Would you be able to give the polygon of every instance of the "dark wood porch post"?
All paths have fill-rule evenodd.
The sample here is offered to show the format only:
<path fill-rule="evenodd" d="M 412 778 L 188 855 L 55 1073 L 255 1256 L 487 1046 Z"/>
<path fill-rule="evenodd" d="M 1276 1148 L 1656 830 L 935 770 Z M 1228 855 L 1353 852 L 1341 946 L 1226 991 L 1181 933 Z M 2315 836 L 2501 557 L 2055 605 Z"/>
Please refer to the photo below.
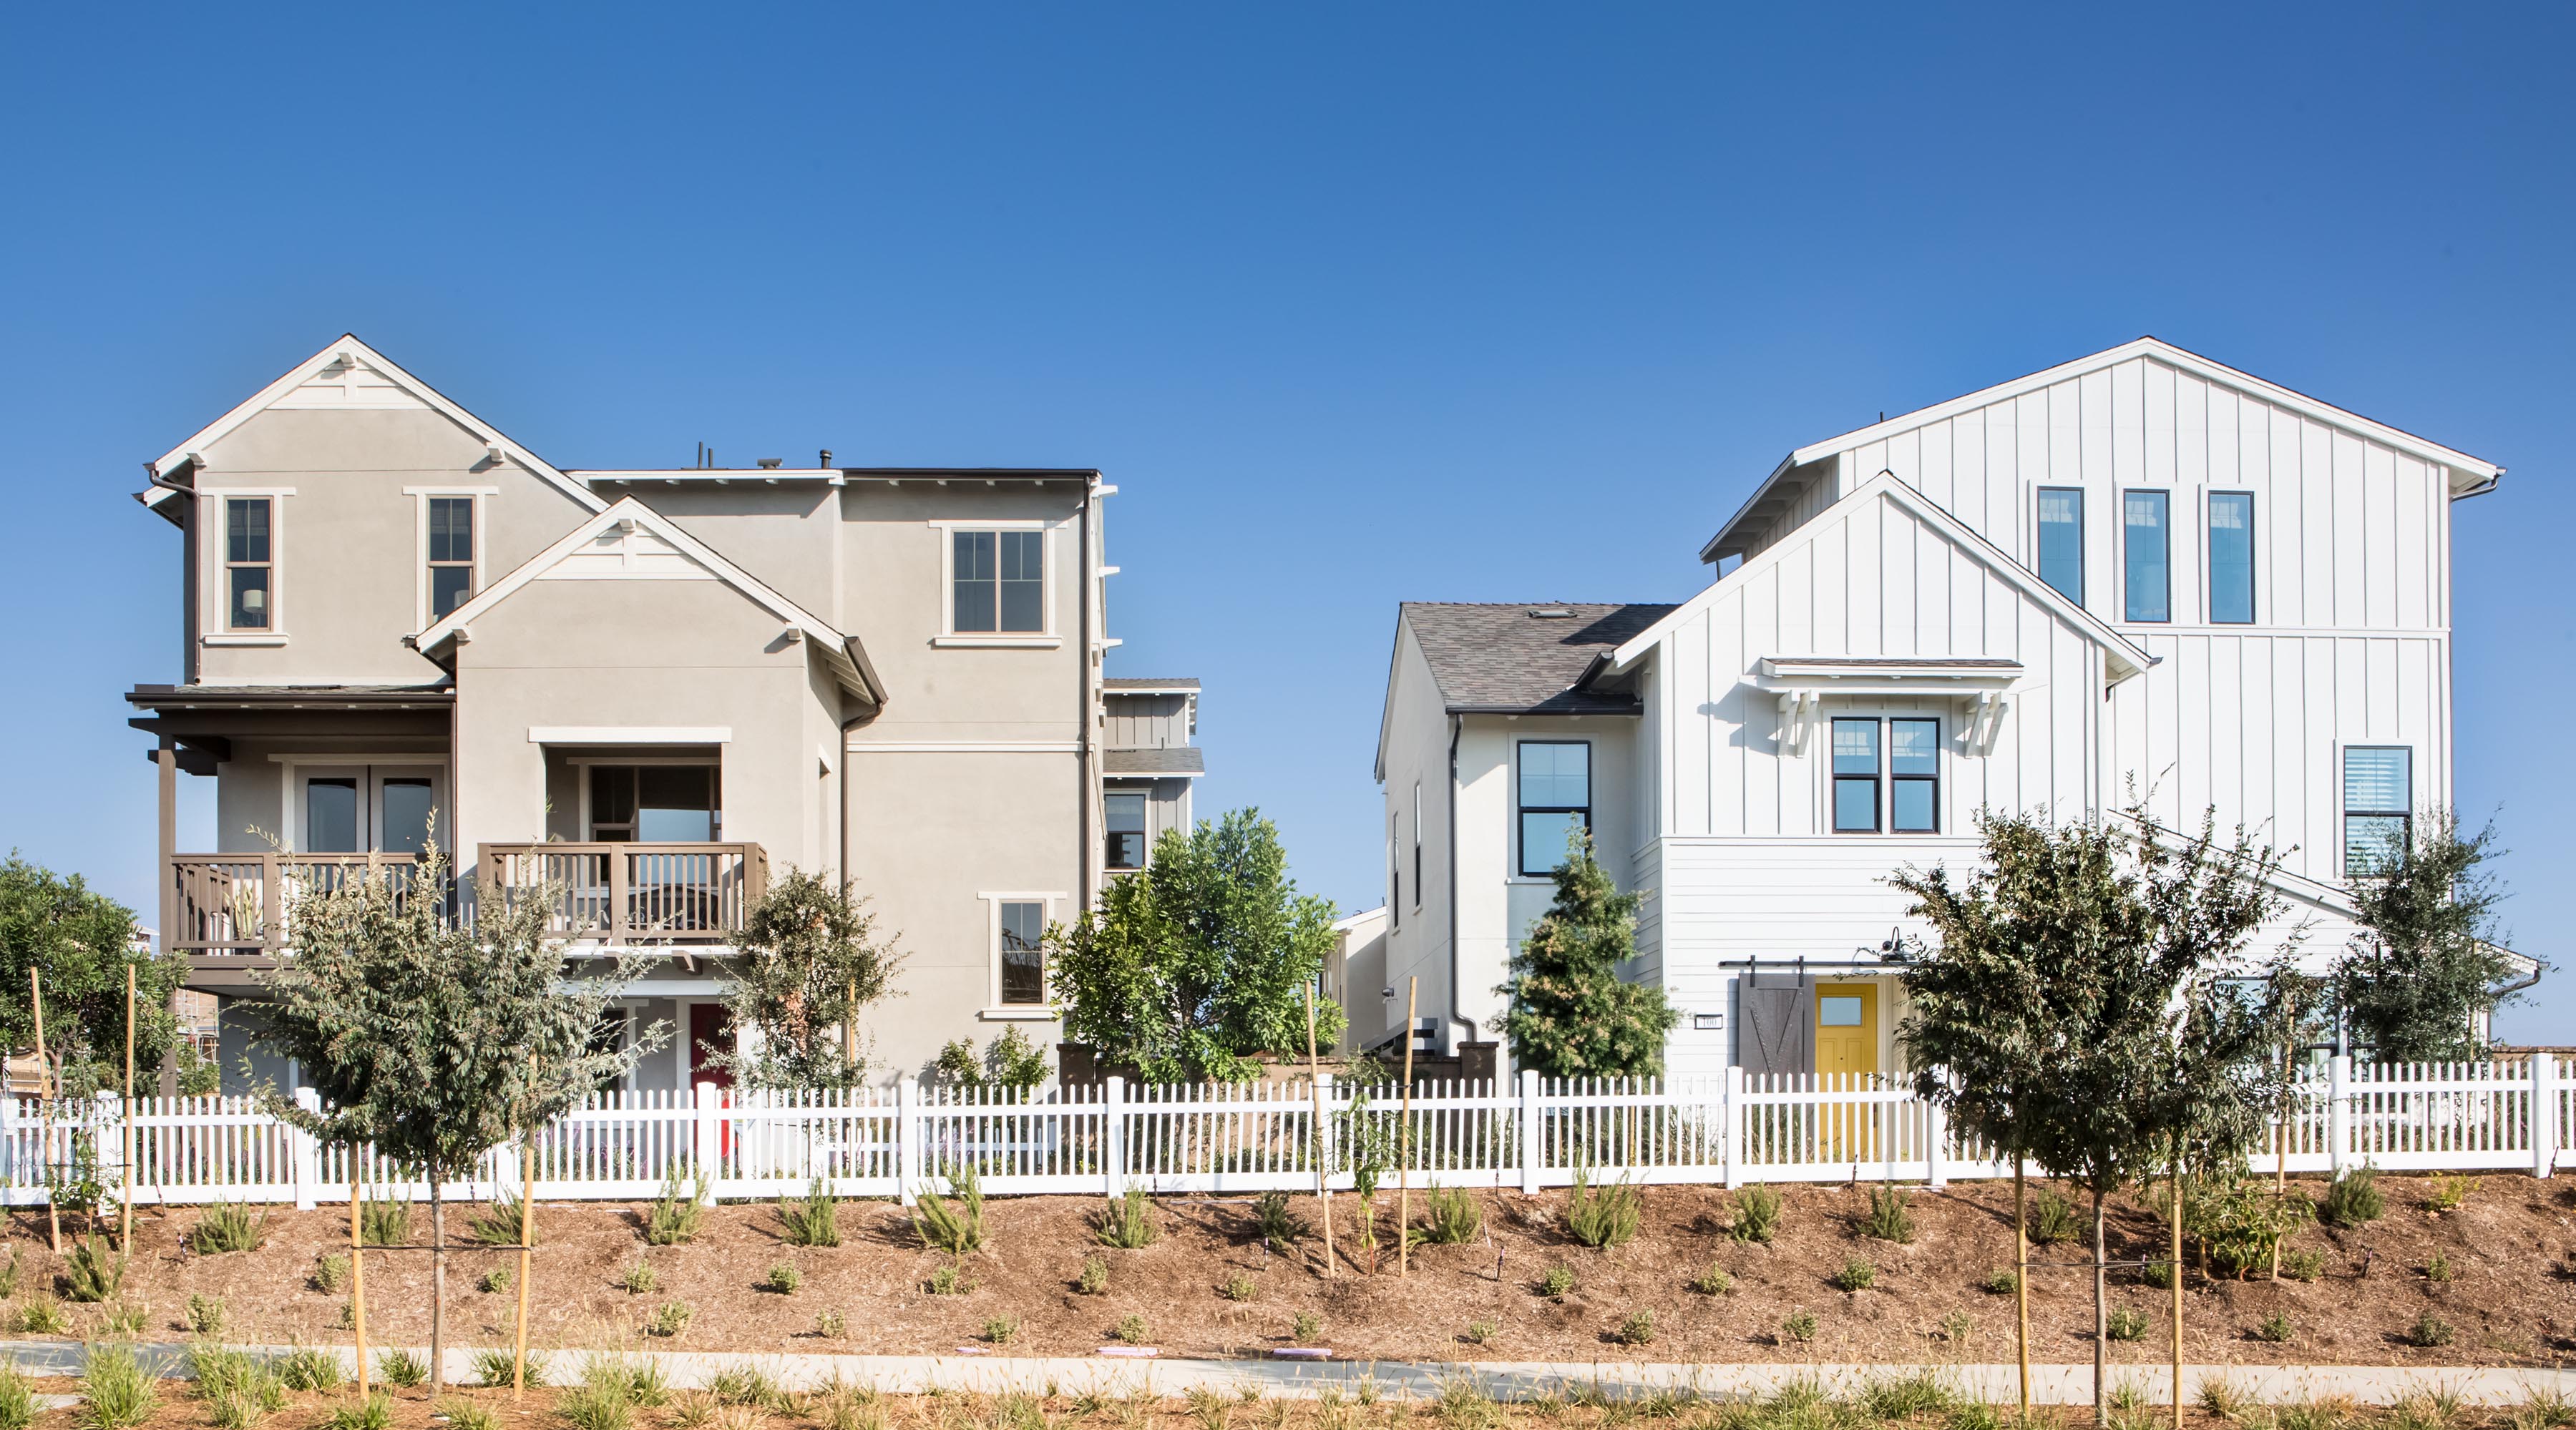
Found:
<path fill-rule="evenodd" d="M 175 741 L 165 735 L 156 752 L 158 796 L 158 935 L 160 951 L 166 956 L 176 947 L 178 910 L 175 882 L 177 770 Z M 163 1056 L 160 1073 L 160 1095 L 166 1098 L 178 1095 L 178 1064 L 175 1038 Z M 170 1006 L 175 1019 L 178 1009 L 178 993 L 174 989 Z"/>

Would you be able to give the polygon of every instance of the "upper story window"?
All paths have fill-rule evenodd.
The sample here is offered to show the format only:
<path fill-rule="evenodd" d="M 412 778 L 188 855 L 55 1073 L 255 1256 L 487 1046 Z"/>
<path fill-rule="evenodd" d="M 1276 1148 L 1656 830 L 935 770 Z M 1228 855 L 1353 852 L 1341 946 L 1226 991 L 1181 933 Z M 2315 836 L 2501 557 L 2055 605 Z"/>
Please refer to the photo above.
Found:
<path fill-rule="evenodd" d="M 436 497 L 427 498 L 427 577 L 429 584 L 430 619 L 437 620 L 451 613 L 472 595 L 475 583 L 475 500 L 470 496 Z"/>
<path fill-rule="evenodd" d="M 720 824 L 718 797 L 720 773 L 715 764 L 665 764 L 619 765 L 590 765 L 588 789 L 590 838 L 596 841 L 628 841 L 702 843 L 715 840 Z"/>
<path fill-rule="evenodd" d="M 225 585 L 227 608 L 226 627 L 232 630 L 267 630 L 273 628 L 276 590 L 273 545 L 273 497 L 225 499 Z"/>
<path fill-rule="evenodd" d="M 1423 896 L 1423 792 L 1421 783 L 1417 780 L 1413 787 L 1412 873 L 1414 882 L 1413 901 L 1418 909 Z"/>
<path fill-rule="evenodd" d="M 1518 813 L 1519 850 L 1518 871 L 1523 876 L 1547 876 L 1567 861 L 1574 832 L 1591 830 L 1589 742 L 1525 741 L 1519 744 Z"/>
<path fill-rule="evenodd" d="M 2038 547 L 2038 572 L 2044 581 L 2078 604 L 2084 602 L 2084 570 L 2083 525 L 2084 492 L 2079 488 L 2042 487 L 2038 491 L 2037 535 Z"/>
<path fill-rule="evenodd" d="M 2212 492 L 2208 499 L 2208 619 L 2214 623 L 2251 623 L 2254 619 L 2254 495 L 2249 492 Z"/>
<path fill-rule="evenodd" d="M 1113 793 L 1104 795 L 1104 823 L 1106 847 L 1105 867 L 1112 870 L 1134 870 L 1144 868 L 1147 857 L 1146 826 L 1146 796 L 1142 793 Z"/>
<path fill-rule="evenodd" d="M 1388 882 L 1387 905 L 1391 930 L 1401 930 L 1402 916 L 1400 852 L 1401 815 L 1390 812 L 1386 847 Z"/>
<path fill-rule="evenodd" d="M 1004 900 L 998 903 L 998 1001 L 1005 1006 L 1040 1006 L 1046 1002 L 1043 942 L 1046 904 L 1039 901 Z"/>
<path fill-rule="evenodd" d="M 2370 873 L 2404 851 L 2411 840 L 2411 748 L 2354 746 L 2344 749 L 2344 873 L 2349 877 Z"/>
<path fill-rule="evenodd" d="M 2170 493 L 2160 490 L 2129 490 L 2123 494 L 2124 616 L 2130 622 L 2166 622 L 2170 620 Z"/>
<path fill-rule="evenodd" d="M 1940 721 L 1922 717 L 1836 717 L 1832 722 L 1832 808 L 1835 833 L 1939 833 Z"/>
<path fill-rule="evenodd" d="M 1045 532 L 1037 530 L 959 530 L 951 533 L 952 631 L 963 634 L 1037 634 L 1045 632 Z"/>

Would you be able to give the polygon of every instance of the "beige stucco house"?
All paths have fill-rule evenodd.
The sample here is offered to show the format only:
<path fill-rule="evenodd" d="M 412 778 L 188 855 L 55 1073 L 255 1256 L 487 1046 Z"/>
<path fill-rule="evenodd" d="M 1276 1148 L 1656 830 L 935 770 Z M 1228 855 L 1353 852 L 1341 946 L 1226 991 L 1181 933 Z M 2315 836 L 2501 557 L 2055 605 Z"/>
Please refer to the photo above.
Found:
<path fill-rule="evenodd" d="M 926 1069 L 949 1039 L 984 1043 L 1012 1024 L 1053 1041 L 1037 933 L 1087 907 L 1106 877 L 1142 862 L 1152 835 L 1189 821 L 1198 682 L 1109 679 L 1103 479 L 1089 468 L 891 469 L 832 465 L 577 471 L 549 464 L 353 337 L 341 337 L 151 463 L 143 505 L 177 529 L 185 577 L 178 679 L 129 692 L 162 779 L 160 930 L 192 962 L 191 986 L 226 999 L 226 1067 L 237 1067 L 251 971 L 291 955 L 291 883 L 374 861 L 408 867 L 431 836 L 481 879 L 556 883 L 568 956 L 625 946 L 663 953 L 626 1000 L 627 1026 L 665 1020 L 684 1034 L 634 1071 L 636 1089 L 674 1089 L 712 1076 L 705 1057 L 733 1040 L 716 999 L 745 909 L 789 866 L 855 879 L 908 961 L 864 1033 L 885 1078 Z M 216 781 L 214 850 L 177 848 L 178 775 Z"/>

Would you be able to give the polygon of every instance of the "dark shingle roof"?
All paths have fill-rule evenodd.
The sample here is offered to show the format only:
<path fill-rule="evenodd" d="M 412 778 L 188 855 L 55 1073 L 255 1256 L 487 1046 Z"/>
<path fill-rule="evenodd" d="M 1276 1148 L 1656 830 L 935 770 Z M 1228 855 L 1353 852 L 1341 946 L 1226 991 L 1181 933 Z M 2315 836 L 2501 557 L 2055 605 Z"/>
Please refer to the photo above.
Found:
<path fill-rule="evenodd" d="M 1192 775 L 1205 773 L 1204 752 L 1195 745 L 1146 748 L 1112 748 L 1102 751 L 1102 770 L 1107 775 Z"/>
<path fill-rule="evenodd" d="M 1595 658 L 1642 631 L 1675 608 L 1669 604 L 1539 603 L 1503 604 L 1405 603 L 1400 609 L 1426 656 L 1448 711 L 1466 713 L 1630 713 L 1637 707 L 1632 696 L 1616 692 L 1569 692 L 1569 688 Z M 1561 616 L 1534 616 L 1531 612 L 1568 613 Z"/>

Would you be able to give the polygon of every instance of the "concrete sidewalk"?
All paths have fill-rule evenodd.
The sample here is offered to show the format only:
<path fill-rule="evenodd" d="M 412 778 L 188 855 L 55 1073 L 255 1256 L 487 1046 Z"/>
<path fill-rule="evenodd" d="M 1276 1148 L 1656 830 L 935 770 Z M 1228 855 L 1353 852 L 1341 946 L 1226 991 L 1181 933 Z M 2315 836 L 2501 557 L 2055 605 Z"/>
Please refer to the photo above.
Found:
<path fill-rule="evenodd" d="M 898 1394 L 928 1390 L 1124 1395 L 1140 1392 L 1176 1396 L 1195 1388 L 1307 1398 L 1331 1388 L 1350 1395 L 1367 1383 L 1386 1396 L 1430 1397 L 1459 1382 L 1475 1383 L 1496 1399 L 1526 1399 L 1580 1390 L 1622 1398 L 1676 1392 L 1712 1399 L 1741 1399 L 1811 1382 L 1834 1394 L 1854 1393 L 1876 1382 L 1930 1373 L 1966 1396 L 2000 1405 L 2017 1400 L 2017 1368 L 2010 1364 L 1696 1364 L 1640 1362 L 1407 1362 L 1137 1359 L 1106 1357 L 902 1356 L 626 1350 L 603 1352 L 546 1350 L 551 1381 L 566 1383 L 592 1354 L 660 1363 L 673 1387 L 701 1386 L 725 1369 L 755 1368 L 790 1389 L 812 1389 L 838 1380 Z M 2576 1372 L 2543 1368 L 2239 1365 L 2186 1365 L 2186 1395 L 2210 1381 L 2226 1381 L 2251 1398 L 2271 1404 L 2343 1396 L 2364 1404 L 2391 1404 L 2416 1393 L 2443 1392 L 2477 1405 L 2511 1405 L 2540 1392 L 2576 1397 Z M 77 1375 L 85 1352 L 79 1343 L 0 1341 L 0 1352 L 31 1375 Z M 2093 1396 L 2090 1365 L 2034 1365 L 2033 1400 L 2046 1404 L 2088 1404 Z M 2169 1403 L 2170 1372 L 2160 1365 L 2113 1366 L 2111 1386 L 2133 1385 L 2150 1404 Z M 147 1343 L 138 1348 L 170 1378 L 187 1375 L 184 1343 Z M 470 1382 L 475 1347 L 459 1347 L 446 1354 L 449 1379 Z M 285 1346 L 240 1346 L 255 1353 L 283 1354 Z M 355 1365 L 346 1347 L 339 1347 L 343 1367 Z M 404 1347 L 425 1359 L 426 1347 Z"/>

